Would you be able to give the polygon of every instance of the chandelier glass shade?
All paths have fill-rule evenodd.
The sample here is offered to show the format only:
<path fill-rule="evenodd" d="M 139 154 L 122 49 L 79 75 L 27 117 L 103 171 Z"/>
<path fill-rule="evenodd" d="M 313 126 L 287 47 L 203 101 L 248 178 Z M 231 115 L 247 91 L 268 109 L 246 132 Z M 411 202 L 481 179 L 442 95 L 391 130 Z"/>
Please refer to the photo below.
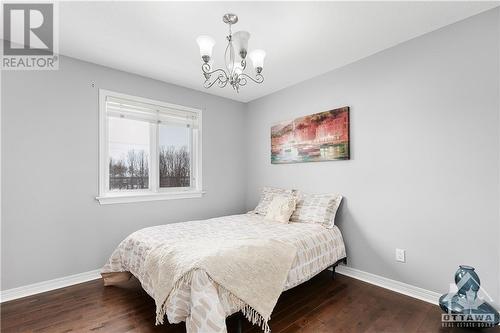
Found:
<path fill-rule="evenodd" d="M 250 33 L 246 31 L 240 31 L 232 33 L 232 25 L 238 21 L 238 17 L 234 14 L 227 14 L 223 16 L 223 22 L 229 25 L 229 33 L 226 37 L 227 43 L 224 56 L 225 68 L 221 68 L 213 69 L 212 53 L 215 41 L 212 37 L 204 35 L 198 37 L 196 40 L 200 50 L 200 54 L 203 61 L 201 69 L 205 79 L 204 86 L 207 89 L 215 85 L 222 88 L 229 84 L 232 88 L 238 92 L 240 87 L 245 85 L 250 81 L 261 84 L 264 80 L 262 73 L 264 65 L 265 51 L 257 49 L 248 54 L 248 44 L 250 37 Z M 247 58 L 250 58 L 255 72 L 254 77 L 245 73 L 247 66 Z"/>

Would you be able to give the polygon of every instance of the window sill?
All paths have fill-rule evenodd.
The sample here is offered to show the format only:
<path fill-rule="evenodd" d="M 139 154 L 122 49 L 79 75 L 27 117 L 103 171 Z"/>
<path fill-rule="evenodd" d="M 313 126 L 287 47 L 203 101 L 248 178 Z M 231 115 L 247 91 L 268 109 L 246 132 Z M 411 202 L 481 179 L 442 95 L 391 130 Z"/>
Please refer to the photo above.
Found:
<path fill-rule="evenodd" d="M 164 192 L 158 193 L 138 193 L 130 194 L 132 193 L 122 194 L 110 194 L 96 197 L 96 201 L 97 199 L 101 205 L 125 203 L 140 202 L 152 201 L 181 199 L 198 198 L 202 197 L 206 193 L 203 191 L 186 191 L 182 192 L 174 192 L 168 193 Z"/>

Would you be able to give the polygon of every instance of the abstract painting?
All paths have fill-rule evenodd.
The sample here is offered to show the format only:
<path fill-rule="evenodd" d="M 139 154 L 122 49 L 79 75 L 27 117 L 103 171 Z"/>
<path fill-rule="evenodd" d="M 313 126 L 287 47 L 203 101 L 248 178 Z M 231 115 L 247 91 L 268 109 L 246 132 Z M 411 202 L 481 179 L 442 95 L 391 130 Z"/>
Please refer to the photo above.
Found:
<path fill-rule="evenodd" d="M 350 158 L 349 123 L 349 107 L 344 107 L 318 113 L 298 118 L 293 120 L 280 123 L 271 127 L 271 163 L 275 164 L 309 162 L 339 160 L 347 160 Z"/>

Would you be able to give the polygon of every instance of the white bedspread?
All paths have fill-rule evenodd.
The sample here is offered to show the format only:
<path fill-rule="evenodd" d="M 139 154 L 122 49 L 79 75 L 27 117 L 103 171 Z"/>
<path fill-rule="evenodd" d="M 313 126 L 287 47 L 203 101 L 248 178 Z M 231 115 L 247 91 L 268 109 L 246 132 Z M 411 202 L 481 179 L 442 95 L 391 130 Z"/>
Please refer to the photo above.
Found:
<path fill-rule="evenodd" d="M 145 266 L 146 258 L 152 249 L 170 240 L 181 237 L 187 240 L 205 239 L 210 237 L 231 239 L 248 237 L 279 240 L 294 246 L 298 251 L 288 275 L 284 290 L 291 288 L 307 280 L 345 256 L 345 249 L 342 237 L 338 228 L 327 229 L 317 224 L 295 223 L 285 224 L 263 220 L 263 216 L 252 214 L 243 214 L 198 221 L 194 221 L 157 226 L 143 229 L 132 234 L 122 241 L 103 268 L 101 273 L 121 272 L 128 271 L 138 278 L 147 294 L 154 296 L 150 276 Z M 190 285 L 184 285 L 168 296 L 166 314 L 170 323 L 186 322 L 187 333 L 226 333 L 225 318 L 241 309 L 239 304 L 235 304 L 227 293 L 212 283 L 205 271 L 198 270 L 193 273 Z"/>

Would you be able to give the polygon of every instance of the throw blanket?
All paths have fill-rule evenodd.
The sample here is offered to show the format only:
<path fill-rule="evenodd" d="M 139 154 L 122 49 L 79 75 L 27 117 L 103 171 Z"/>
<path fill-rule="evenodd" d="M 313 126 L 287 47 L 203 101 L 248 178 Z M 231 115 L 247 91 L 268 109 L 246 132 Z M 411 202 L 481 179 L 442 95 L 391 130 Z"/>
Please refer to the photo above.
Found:
<path fill-rule="evenodd" d="M 270 332 L 268 321 L 279 297 L 284 288 L 288 273 L 296 254 L 296 250 L 294 246 L 272 239 L 243 239 L 233 240 L 208 238 L 204 240 L 173 242 L 161 245 L 152 250 L 146 259 L 145 266 L 150 273 L 153 297 L 156 303 L 156 324 L 163 323 L 169 295 L 185 283 L 190 284 L 193 272 L 198 269 L 204 270 L 216 285 L 228 292 L 234 304 L 240 304 L 243 313 L 249 321 L 262 327 L 265 332 Z"/>

